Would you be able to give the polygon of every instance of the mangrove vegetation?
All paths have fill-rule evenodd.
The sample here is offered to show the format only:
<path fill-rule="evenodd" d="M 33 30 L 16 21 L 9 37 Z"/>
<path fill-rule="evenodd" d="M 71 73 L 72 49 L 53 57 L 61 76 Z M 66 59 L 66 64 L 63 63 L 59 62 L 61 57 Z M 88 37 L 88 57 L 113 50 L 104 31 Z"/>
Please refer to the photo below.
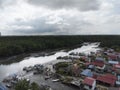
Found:
<path fill-rule="evenodd" d="M 42 51 L 51 50 L 55 49 L 68 48 L 72 47 L 81 46 L 82 43 L 85 42 L 101 42 L 101 44 L 100 44 L 103 48 L 104 46 L 108 47 L 112 47 L 117 50 L 120 50 L 119 47 L 120 49 L 120 36 L 114 35 L 81 35 L 79 36 L 1 36 L 0 39 L 0 57 L 7 57 L 20 54 L 25 53 L 37 52 Z"/>

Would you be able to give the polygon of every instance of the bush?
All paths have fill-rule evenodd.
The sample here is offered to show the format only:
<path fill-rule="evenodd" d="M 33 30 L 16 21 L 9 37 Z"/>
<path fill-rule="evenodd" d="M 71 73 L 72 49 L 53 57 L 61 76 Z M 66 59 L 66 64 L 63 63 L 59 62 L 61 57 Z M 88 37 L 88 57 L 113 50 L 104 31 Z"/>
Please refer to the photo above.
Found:
<path fill-rule="evenodd" d="M 40 90 L 39 85 L 34 82 L 30 84 L 32 85 L 31 86 L 30 89 L 33 90 Z"/>
<path fill-rule="evenodd" d="M 60 68 L 68 67 L 69 63 L 68 65 L 68 62 L 60 62 L 54 65 L 56 70 L 58 70 Z"/>
<path fill-rule="evenodd" d="M 40 90 L 40 89 L 39 85 L 34 82 L 30 84 L 30 82 L 28 82 L 25 78 L 24 80 L 20 80 L 17 84 L 16 83 L 15 90 Z"/>
<path fill-rule="evenodd" d="M 28 90 L 30 88 L 29 83 L 25 78 L 24 80 L 20 80 L 15 87 L 15 90 Z"/>

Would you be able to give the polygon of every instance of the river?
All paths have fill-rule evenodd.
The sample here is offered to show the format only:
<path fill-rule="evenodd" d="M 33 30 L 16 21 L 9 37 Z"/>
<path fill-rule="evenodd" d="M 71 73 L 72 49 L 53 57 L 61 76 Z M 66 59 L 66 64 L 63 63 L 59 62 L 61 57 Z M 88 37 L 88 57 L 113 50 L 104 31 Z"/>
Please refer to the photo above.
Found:
<path fill-rule="evenodd" d="M 29 57 L 25 58 L 22 60 L 18 62 L 12 63 L 7 65 L 3 64 L 0 65 L 0 81 L 1 81 L 6 77 L 12 74 L 22 72 L 23 67 L 28 66 L 32 66 L 36 64 L 43 64 L 54 61 L 54 60 L 58 60 L 56 58 L 60 56 L 65 56 L 70 54 L 68 53 L 75 52 L 79 52 L 83 53 L 88 54 L 91 52 L 95 52 L 101 48 L 97 47 L 100 45 L 95 43 L 91 43 L 87 45 L 83 45 L 82 47 L 75 49 L 72 50 L 67 52 L 61 51 L 56 52 L 54 55 L 47 56 L 33 57 Z"/>

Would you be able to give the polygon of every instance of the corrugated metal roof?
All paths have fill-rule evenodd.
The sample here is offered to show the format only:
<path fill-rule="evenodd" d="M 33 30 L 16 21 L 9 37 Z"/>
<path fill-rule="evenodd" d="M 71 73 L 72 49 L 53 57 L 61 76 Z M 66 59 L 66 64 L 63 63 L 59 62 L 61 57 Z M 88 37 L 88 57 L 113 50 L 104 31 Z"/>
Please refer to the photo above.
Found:
<path fill-rule="evenodd" d="M 117 77 L 111 74 L 105 74 L 107 75 L 99 76 L 98 75 L 97 80 L 103 82 L 107 83 L 113 86 L 114 86 L 115 83 L 117 79 Z"/>
<path fill-rule="evenodd" d="M 90 64 L 97 66 L 102 67 L 104 66 L 104 62 L 102 61 L 95 61 Z"/>
<path fill-rule="evenodd" d="M 81 74 L 86 76 L 91 77 L 93 76 L 93 72 L 92 74 L 91 70 L 87 69 L 85 69 Z"/>
<path fill-rule="evenodd" d="M 95 79 L 88 77 L 86 77 L 83 82 L 85 84 L 92 86 L 95 80 Z"/>

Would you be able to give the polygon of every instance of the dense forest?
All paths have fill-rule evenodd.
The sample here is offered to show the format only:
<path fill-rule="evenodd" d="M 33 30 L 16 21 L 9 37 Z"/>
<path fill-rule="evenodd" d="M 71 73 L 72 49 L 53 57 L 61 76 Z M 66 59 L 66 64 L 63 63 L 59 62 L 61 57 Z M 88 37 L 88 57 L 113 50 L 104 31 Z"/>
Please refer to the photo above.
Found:
<path fill-rule="evenodd" d="M 0 39 L 0 57 L 6 57 L 20 54 L 25 53 L 35 52 L 40 51 L 50 50 L 60 48 L 67 48 L 79 45 L 79 46 L 84 42 L 101 42 L 101 45 L 99 46 L 106 47 L 104 46 L 109 47 L 118 47 L 116 48 L 120 47 L 120 36 L 118 35 L 82 35 L 78 36 L 1 36 Z"/>

